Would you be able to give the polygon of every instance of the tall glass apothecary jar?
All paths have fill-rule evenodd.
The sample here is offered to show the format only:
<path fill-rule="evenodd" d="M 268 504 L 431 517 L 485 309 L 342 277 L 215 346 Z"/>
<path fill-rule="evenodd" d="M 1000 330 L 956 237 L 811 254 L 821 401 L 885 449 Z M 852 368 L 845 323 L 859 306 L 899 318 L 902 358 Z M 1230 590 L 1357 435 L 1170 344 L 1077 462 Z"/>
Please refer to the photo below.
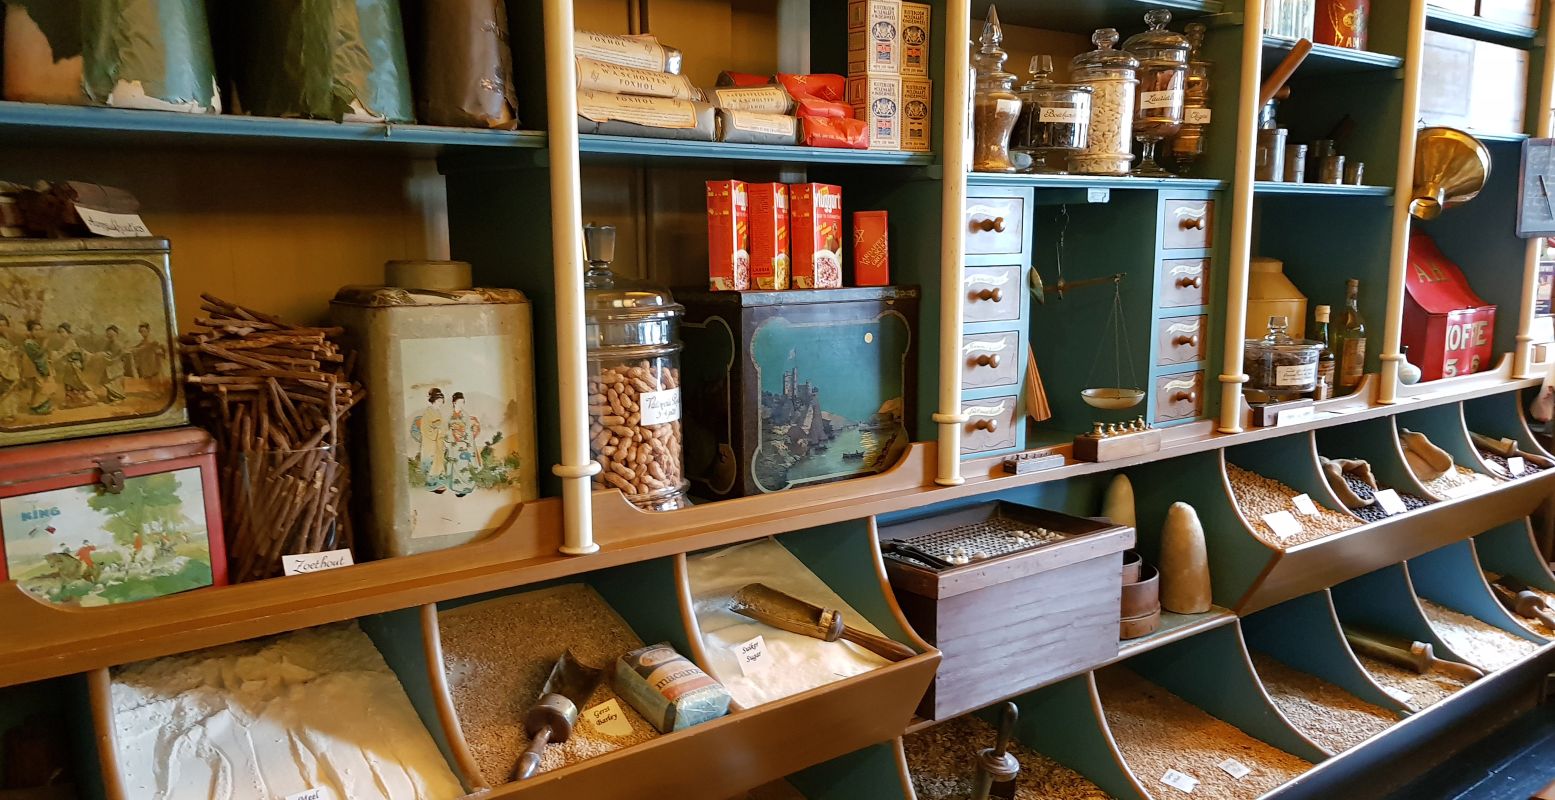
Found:
<path fill-rule="evenodd" d="M 647 510 L 662 511 L 688 507 L 688 483 L 683 474 L 680 374 L 680 352 L 677 327 L 684 310 L 665 289 L 616 275 L 610 266 L 615 254 L 615 227 L 589 225 L 583 230 L 587 262 L 584 284 L 584 309 L 587 352 L 591 455 L 603 470 L 594 477 L 595 488 L 619 488 L 632 503 Z"/>
<path fill-rule="evenodd" d="M 1195 22 L 1185 26 L 1185 33 L 1190 45 L 1190 49 L 1184 98 L 1183 122 L 1176 136 L 1172 139 L 1171 152 L 1177 173 L 1184 176 L 1204 153 L 1205 133 L 1212 119 L 1210 97 L 1212 63 L 1203 57 L 1203 46 L 1206 27 L 1203 23 Z"/>
<path fill-rule="evenodd" d="M 1104 28 L 1096 31 L 1091 38 L 1097 49 L 1077 56 L 1071 62 L 1071 81 L 1092 88 L 1090 129 L 1085 150 L 1070 157 L 1071 169 L 1076 172 L 1097 175 L 1126 175 L 1132 162 L 1132 130 L 1137 79 L 1138 60 L 1114 48 L 1120 38 L 1116 29 Z"/>
<path fill-rule="evenodd" d="M 1138 60 L 1138 83 L 1134 135 L 1141 143 L 1141 158 L 1134 175 L 1153 177 L 1168 177 L 1172 175 L 1156 163 L 1156 149 L 1161 141 L 1177 134 L 1183 121 L 1190 44 L 1186 38 L 1165 28 L 1172 18 L 1170 12 L 1164 9 L 1155 9 L 1146 13 L 1144 18 L 1150 29 L 1129 38 L 1124 44 L 1124 50 Z"/>
<path fill-rule="evenodd" d="M 1010 155 L 1010 141 L 1022 108 L 1021 98 L 1014 91 L 1017 76 L 1002 70 L 1008 54 L 1000 48 L 1003 35 L 995 7 L 991 6 L 980 37 L 980 48 L 974 59 L 976 70 L 976 82 L 973 100 L 973 170 L 979 172 L 1016 172 L 1017 168 Z"/>
<path fill-rule="evenodd" d="M 1012 141 L 1012 149 L 1029 156 L 1030 161 L 1029 172 L 1060 174 L 1066 173 L 1070 156 L 1082 152 L 1087 146 L 1093 87 L 1084 85 L 1055 83 L 1051 80 L 1052 58 L 1047 55 L 1036 55 L 1031 60 L 1031 80 L 1021 87 L 1022 108 Z"/>

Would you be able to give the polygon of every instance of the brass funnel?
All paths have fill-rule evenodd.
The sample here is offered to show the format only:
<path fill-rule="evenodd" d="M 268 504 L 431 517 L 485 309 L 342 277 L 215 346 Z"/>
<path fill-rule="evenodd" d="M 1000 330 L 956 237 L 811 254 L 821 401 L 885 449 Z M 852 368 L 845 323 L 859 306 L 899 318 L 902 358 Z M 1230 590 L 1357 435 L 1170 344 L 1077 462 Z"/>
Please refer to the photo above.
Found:
<path fill-rule="evenodd" d="M 1448 127 L 1428 127 L 1420 130 L 1417 136 L 1414 170 L 1414 186 L 1409 208 L 1411 215 L 1424 220 L 1435 219 L 1444 209 L 1472 200 L 1487 182 L 1491 169 L 1491 157 L 1485 145 L 1468 133 Z"/>

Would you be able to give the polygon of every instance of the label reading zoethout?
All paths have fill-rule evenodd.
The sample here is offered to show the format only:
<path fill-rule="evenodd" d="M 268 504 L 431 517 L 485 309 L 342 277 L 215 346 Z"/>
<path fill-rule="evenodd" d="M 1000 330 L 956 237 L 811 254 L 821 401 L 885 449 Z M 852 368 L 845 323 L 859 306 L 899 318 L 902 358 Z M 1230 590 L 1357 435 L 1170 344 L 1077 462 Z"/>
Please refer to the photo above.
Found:
<path fill-rule="evenodd" d="M 1404 513 L 1407 509 L 1402 500 L 1394 489 L 1379 489 L 1375 494 L 1375 500 L 1385 513 L 1389 515 Z"/>
<path fill-rule="evenodd" d="M 126 214 L 101 211 L 77 204 L 75 210 L 89 231 L 101 236 L 116 238 L 148 237 L 152 234 L 139 216 L 133 213 Z"/>
<path fill-rule="evenodd" d="M 1513 477 L 1519 477 L 1525 472 L 1525 461 L 1523 457 L 1519 456 L 1513 456 L 1506 459 L 1508 473 Z"/>
<path fill-rule="evenodd" d="M 618 738 L 622 738 L 633 735 L 634 729 L 615 698 L 585 710 L 586 716 L 595 730 L 607 736 Z"/>
<path fill-rule="evenodd" d="M 1192 793 L 1200 782 L 1198 779 L 1174 769 L 1168 769 L 1160 778 L 1161 782 L 1185 793 Z"/>
<path fill-rule="evenodd" d="M 743 675 L 748 677 L 756 675 L 766 670 L 771 664 L 771 660 L 767 655 L 763 636 L 758 635 L 752 639 L 730 648 L 737 660 Z"/>
<path fill-rule="evenodd" d="M 1228 758 L 1217 764 L 1217 767 L 1235 779 L 1240 780 L 1244 778 L 1252 772 L 1251 768 L 1234 758 Z"/>
<path fill-rule="evenodd" d="M 670 423 L 681 419 L 681 396 L 679 387 L 657 391 L 643 392 L 639 396 L 640 425 L 654 425 Z"/>
<path fill-rule="evenodd" d="M 1301 523 L 1288 511 L 1283 510 L 1263 515 L 1263 519 L 1277 537 L 1283 539 L 1301 533 L 1304 529 Z"/>
<path fill-rule="evenodd" d="M 324 552 L 282 556 L 283 573 L 287 576 L 324 571 L 354 564 L 350 549 L 340 549 Z"/>
<path fill-rule="evenodd" d="M 1299 513 L 1305 516 L 1317 516 L 1318 510 L 1314 502 L 1308 494 L 1303 493 L 1292 498 L 1292 504 Z"/>
<path fill-rule="evenodd" d="M 286 796 L 285 800 L 320 800 L 323 796 L 323 790 L 318 788 L 314 788 Z"/>

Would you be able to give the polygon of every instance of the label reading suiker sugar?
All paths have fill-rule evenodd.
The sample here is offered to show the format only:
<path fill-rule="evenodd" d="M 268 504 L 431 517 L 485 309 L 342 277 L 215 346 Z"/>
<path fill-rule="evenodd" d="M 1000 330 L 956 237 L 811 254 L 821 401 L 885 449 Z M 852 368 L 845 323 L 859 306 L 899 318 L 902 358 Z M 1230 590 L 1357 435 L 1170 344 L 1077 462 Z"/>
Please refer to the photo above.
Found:
<path fill-rule="evenodd" d="M 1210 123 L 1212 115 L 1210 108 L 1187 108 L 1184 112 L 1184 122 L 1190 124 L 1197 124 L 1206 125 Z"/>
<path fill-rule="evenodd" d="M 643 425 L 656 425 L 670 423 L 680 419 L 682 409 L 680 389 L 676 388 L 639 393 L 640 423 Z"/>
<path fill-rule="evenodd" d="M 1073 107 L 1044 107 L 1039 110 L 1039 122 L 1050 123 L 1060 123 L 1081 124 L 1088 123 L 1090 118 L 1089 103 L 1078 103 Z"/>
<path fill-rule="evenodd" d="M 730 648 L 738 662 L 743 674 L 748 677 L 754 676 L 763 672 L 771 665 L 771 661 L 767 654 L 763 637 L 758 635 L 752 639 Z"/>
<path fill-rule="evenodd" d="M 1301 386 L 1306 386 L 1315 382 L 1317 373 L 1317 362 L 1305 364 L 1275 367 L 1275 384 L 1280 387 Z"/>
<path fill-rule="evenodd" d="M 1181 90 L 1161 90 L 1140 92 L 1140 107 L 1144 109 L 1161 108 L 1169 108 L 1182 105 L 1182 94 Z"/>

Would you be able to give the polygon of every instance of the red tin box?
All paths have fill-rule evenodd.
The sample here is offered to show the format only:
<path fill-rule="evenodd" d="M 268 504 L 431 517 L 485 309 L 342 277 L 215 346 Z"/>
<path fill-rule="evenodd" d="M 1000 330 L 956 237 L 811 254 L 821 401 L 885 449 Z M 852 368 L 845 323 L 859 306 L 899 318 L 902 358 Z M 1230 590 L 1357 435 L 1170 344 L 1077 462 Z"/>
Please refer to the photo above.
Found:
<path fill-rule="evenodd" d="M 0 451 L 0 580 L 14 580 L 23 589 L 45 601 L 69 606 L 90 606 L 137 601 L 227 582 L 227 567 L 219 509 L 214 440 L 203 430 L 188 427 L 164 431 L 126 434 L 15 447 Z"/>
<path fill-rule="evenodd" d="M 1406 282 L 1407 292 L 1403 323 L 1403 344 L 1409 347 L 1411 360 L 1421 368 L 1423 381 L 1474 373 L 1491 367 L 1496 306 L 1487 303 L 1473 291 L 1460 269 L 1444 255 L 1426 234 L 1417 232 L 1411 235 Z"/>
<path fill-rule="evenodd" d="M 884 286 L 889 284 L 888 214 L 885 210 L 853 212 L 853 286 Z"/>
<path fill-rule="evenodd" d="M 1366 50 L 1368 26 L 1370 15 L 1370 0 L 1318 0 L 1315 13 L 1313 42 L 1317 43 L 1362 50 Z"/>

